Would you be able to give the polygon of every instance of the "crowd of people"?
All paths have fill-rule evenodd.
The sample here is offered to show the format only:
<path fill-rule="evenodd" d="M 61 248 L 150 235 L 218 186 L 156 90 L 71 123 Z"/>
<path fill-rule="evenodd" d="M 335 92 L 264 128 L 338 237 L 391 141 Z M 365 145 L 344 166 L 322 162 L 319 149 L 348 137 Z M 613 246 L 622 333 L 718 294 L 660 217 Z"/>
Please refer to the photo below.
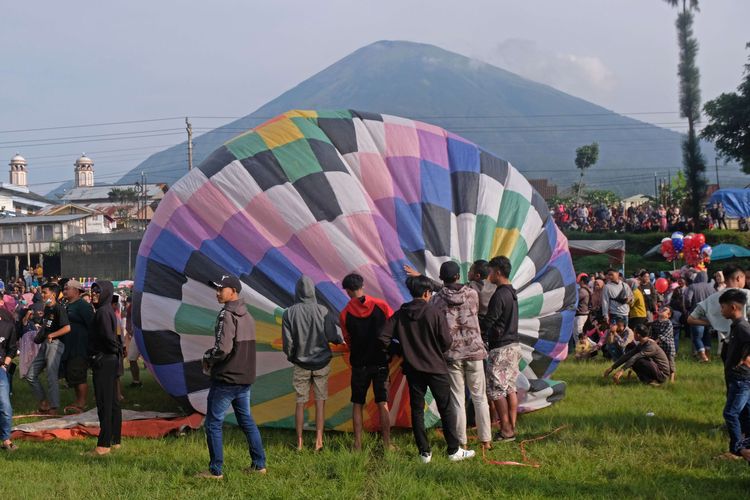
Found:
<path fill-rule="evenodd" d="M 122 361 L 127 348 L 133 376 L 133 386 L 140 386 L 138 365 L 132 362 L 139 354 L 133 338 L 130 320 L 131 300 L 116 293 L 111 281 L 95 281 L 88 290 L 79 280 L 40 276 L 42 269 L 40 265 L 34 270 L 25 270 L 23 277 L 10 279 L 7 284 L 0 280 L 0 384 L 0 448 L 13 451 L 17 446 L 11 441 L 12 407 L 10 398 L 16 371 L 27 382 L 38 405 L 38 413 L 52 416 L 68 413 L 79 413 L 85 410 L 89 391 L 88 376 L 91 371 L 97 411 L 99 416 L 101 428 L 96 448 L 89 453 L 98 456 L 103 455 L 120 446 L 121 411 L 119 402 L 123 399 L 120 384 L 123 366 Z M 76 402 L 65 408 L 60 408 L 60 379 L 74 392 Z M 40 377 L 46 371 L 46 384 L 42 385 Z"/>
<path fill-rule="evenodd" d="M 361 449 L 365 398 L 372 386 L 384 449 L 391 450 L 388 393 L 390 366 L 393 356 L 400 356 L 409 391 L 413 434 L 421 463 L 431 463 L 432 447 L 424 427 L 425 396 L 429 388 L 438 409 L 450 462 L 474 458 L 467 439 L 467 414 L 473 414 L 481 449 L 515 440 L 518 403 L 516 388 L 521 352 L 518 325 L 518 298 L 509 278 L 512 274 L 510 259 L 500 255 L 488 261 L 478 260 L 470 267 L 467 283 L 460 283 L 460 266 L 451 260 L 442 264 L 438 283 L 405 265 L 406 286 L 413 299 L 394 312 L 383 299 L 367 295 L 365 279 L 356 273 L 345 276 L 341 285 L 350 299 L 336 321 L 332 311 L 317 302 L 313 280 L 304 275 L 297 281 L 295 302 L 282 316 L 282 349 L 294 367 L 291 384 L 296 394 L 295 417 L 298 450 L 304 449 L 304 408 L 313 390 L 316 412 L 315 451 L 324 448 L 324 419 L 332 357 L 331 344 L 343 344 L 350 351 L 352 419 L 354 427 L 354 450 Z M 682 332 L 690 332 L 695 358 L 700 362 L 710 361 L 714 331 L 725 368 L 727 399 L 723 414 L 730 437 L 729 454 L 750 460 L 750 325 L 745 318 L 750 310 L 750 280 L 743 269 L 729 264 L 710 281 L 705 271 L 687 268 L 658 277 L 642 269 L 626 280 L 617 269 L 577 276 L 579 298 L 569 350 L 580 361 L 602 355 L 612 363 L 603 374 L 617 383 L 631 371 L 644 384 L 658 385 L 676 381 L 676 356 Z M 88 454 L 102 457 L 121 444 L 120 378 L 126 351 L 132 368 L 138 354 L 132 335 L 129 301 L 123 306 L 110 281 L 96 281 L 88 292 L 77 280 L 44 280 L 38 288 L 26 289 L 26 279 L 19 279 L 4 290 L 0 314 L 0 440 L 5 451 L 17 448 L 9 438 L 12 419 L 11 388 L 17 355 L 22 377 L 28 382 L 43 414 L 59 414 L 59 377 L 75 392 L 76 403 L 65 410 L 82 411 L 86 405 L 88 370 L 92 370 L 95 398 L 101 428 L 96 447 Z M 256 379 L 255 324 L 241 296 L 242 282 L 229 274 L 211 284 L 222 307 L 216 320 L 214 344 L 202 357 L 203 372 L 210 380 L 205 426 L 210 468 L 198 474 L 200 478 L 223 479 L 223 420 L 230 405 L 247 440 L 251 463 L 246 472 L 265 474 L 267 464 L 262 439 L 250 408 L 250 390 Z M 47 389 L 39 383 L 40 372 L 47 370 Z M 140 384 L 135 363 L 134 384 Z"/>
<path fill-rule="evenodd" d="M 298 450 L 304 449 L 303 412 L 312 390 L 315 398 L 316 418 L 315 451 L 324 448 L 323 426 L 332 356 L 330 344 L 345 344 L 350 352 L 352 417 L 354 428 L 354 450 L 360 450 L 363 425 L 363 409 L 368 391 L 372 387 L 378 409 L 379 423 L 384 449 L 391 450 L 388 390 L 391 357 L 399 354 L 409 389 L 412 428 L 421 463 L 431 463 L 432 449 L 425 428 L 424 413 L 426 392 L 430 390 L 440 414 L 449 460 L 454 462 L 473 458 L 476 452 L 468 448 L 466 397 L 469 393 L 482 449 L 490 449 L 493 442 L 515 441 L 517 409 L 516 383 L 521 355 L 518 330 L 518 305 L 515 291 L 510 283 L 511 263 L 507 257 L 496 257 L 489 261 L 479 260 L 471 266 L 468 283 L 460 283 L 460 266 L 450 260 L 440 268 L 440 282 L 435 282 L 407 266 L 407 287 L 413 299 L 394 312 L 383 299 L 366 295 L 366 283 L 361 275 L 354 273 L 342 278 L 342 286 L 350 300 L 339 316 L 340 332 L 332 312 L 317 302 L 314 283 L 303 275 L 296 284 L 295 304 L 285 310 L 282 319 L 282 346 L 287 358 L 294 366 L 291 384 L 296 394 L 295 417 Z M 223 479 L 222 423 L 225 411 L 232 406 L 248 443 L 251 462 L 248 473 L 266 473 L 266 457 L 261 438 L 250 410 L 250 389 L 255 380 L 255 331 L 240 294 L 243 284 L 234 276 L 226 276 L 212 284 L 217 290 L 217 299 L 223 306 L 216 323 L 215 344 L 203 357 L 204 373 L 211 377 L 205 426 L 209 453 L 209 469 L 198 474 L 202 478 Z M 499 430 L 492 436 L 493 421 Z"/>
<path fill-rule="evenodd" d="M 676 368 L 675 359 L 683 331 L 692 342 L 693 355 L 698 362 L 705 363 L 711 361 L 713 337 L 717 338 L 719 355 L 724 365 L 727 399 L 723 414 L 730 437 L 728 456 L 743 457 L 750 462 L 750 325 L 747 321 L 750 308 L 750 273 L 735 265 L 727 265 L 710 280 L 705 271 L 687 268 L 657 277 L 643 268 L 627 279 L 616 269 L 590 275 L 583 273 L 578 275 L 579 298 L 575 319 L 575 334 L 570 340 L 569 351 L 575 351 L 575 359 L 584 360 L 601 355 L 613 363 L 603 374 L 618 384 L 625 373 L 633 372 L 642 383 L 658 386 L 667 382 L 675 382 Z"/>
<path fill-rule="evenodd" d="M 570 204 L 558 203 L 553 210 L 553 216 L 558 226 L 563 230 L 587 232 L 626 232 L 630 233 L 649 232 L 670 232 L 679 231 L 687 233 L 722 228 L 727 229 L 726 210 L 722 203 L 715 203 L 701 212 L 697 220 L 688 216 L 676 205 L 669 205 L 646 203 L 638 205 L 632 203 L 627 206 L 622 202 L 615 204 L 598 204 L 586 203 Z M 743 218 L 740 222 L 740 230 L 747 230 L 747 222 Z"/>

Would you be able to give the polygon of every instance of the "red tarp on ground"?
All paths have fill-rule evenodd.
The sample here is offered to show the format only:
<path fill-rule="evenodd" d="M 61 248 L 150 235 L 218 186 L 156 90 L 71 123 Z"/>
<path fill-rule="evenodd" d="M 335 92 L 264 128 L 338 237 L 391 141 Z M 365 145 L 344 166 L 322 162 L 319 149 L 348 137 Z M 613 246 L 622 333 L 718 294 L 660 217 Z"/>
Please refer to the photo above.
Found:
<path fill-rule="evenodd" d="M 131 437 L 159 438 L 173 432 L 177 432 L 187 429 L 197 429 L 201 427 L 203 419 L 203 414 L 195 413 L 187 417 L 167 418 L 156 418 L 123 420 L 122 427 L 122 437 Z M 47 441 L 57 439 L 67 440 L 98 436 L 100 430 L 98 426 L 80 425 L 64 426 L 64 419 L 51 419 L 44 422 L 55 420 L 60 420 L 62 425 L 58 428 L 48 428 L 37 430 L 21 430 L 17 428 L 11 434 L 11 439 L 42 441 Z"/>

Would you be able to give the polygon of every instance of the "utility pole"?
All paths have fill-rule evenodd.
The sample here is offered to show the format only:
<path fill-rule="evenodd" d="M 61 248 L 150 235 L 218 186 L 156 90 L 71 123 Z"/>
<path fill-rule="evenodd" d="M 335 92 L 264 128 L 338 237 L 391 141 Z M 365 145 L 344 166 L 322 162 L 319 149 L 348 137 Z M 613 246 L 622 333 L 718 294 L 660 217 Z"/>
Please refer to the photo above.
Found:
<path fill-rule="evenodd" d="M 715 157 L 715 161 L 716 179 L 717 189 L 721 188 L 720 187 L 719 180 L 718 158 L 718 157 L 719 156 Z"/>
<path fill-rule="evenodd" d="M 672 169 L 668 170 L 668 202 L 671 206 L 672 202 L 672 198 L 671 181 L 671 170 Z"/>
<path fill-rule="evenodd" d="M 147 180 L 146 176 L 145 171 L 141 171 L 141 181 L 142 195 L 140 200 L 142 207 L 142 228 L 144 232 L 147 224 L 147 218 L 148 194 Z"/>
<path fill-rule="evenodd" d="M 654 186 L 655 192 L 654 190 L 655 195 L 655 199 L 658 199 L 658 195 L 657 180 L 657 174 L 658 173 L 654 172 Z"/>
<path fill-rule="evenodd" d="M 189 172 L 193 167 L 193 155 L 192 132 L 192 125 L 190 122 L 188 117 L 185 118 L 187 136 L 188 134 L 188 166 Z"/>

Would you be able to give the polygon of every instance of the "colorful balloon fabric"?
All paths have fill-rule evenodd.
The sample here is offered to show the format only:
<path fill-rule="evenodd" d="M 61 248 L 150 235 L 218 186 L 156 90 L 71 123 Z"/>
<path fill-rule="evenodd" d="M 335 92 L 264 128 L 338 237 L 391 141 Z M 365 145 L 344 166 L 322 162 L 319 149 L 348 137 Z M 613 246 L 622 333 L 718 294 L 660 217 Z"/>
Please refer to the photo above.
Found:
<path fill-rule="evenodd" d="M 257 325 L 257 380 L 252 389 L 253 415 L 261 426 L 293 427 L 295 399 L 292 383 L 292 368 L 281 351 L 280 320 L 284 309 L 293 303 L 295 282 L 304 273 L 315 281 L 318 300 L 337 314 L 348 301 L 339 283 L 350 271 L 364 275 L 367 293 L 384 299 L 395 309 L 410 298 L 404 284 L 406 263 L 436 279 L 441 263 L 452 258 L 461 264 L 463 279 L 472 261 L 506 254 L 513 264 L 512 281 L 518 292 L 523 357 L 518 395 L 524 411 L 542 408 L 563 397 L 566 384 L 548 379 L 567 352 L 577 297 L 575 276 L 565 237 L 556 227 L 542 198 L 513 166 L 464 139 L 438 127 L 400 117 L 344 110 L 340 111 L 291 111 L 229 141 L 174 185 L 162 200 L 139 248 L 134 289 L 134 320 L 137 343 L 151 372 L 168 393 L 198 411 L 205 413 L 209 379 L 201 373 L 200 356 L 212 345 L 214 321 L 220 307 L 208 282 L 231 272 L 243 281 L 242 295 Z M 338 351 L 333 357 L 326 417 L 327 428 L 351 430 L 349 354 Z M 392 423 L 409 427 L 408 389 L 398 363 L 392 363 L 389 399 Z M 377 409 L 370 393 L 365 410 L 365 427 L 377 428 Z M 429 424 L 437 420 L 435 407 L 430 403 Z"/>

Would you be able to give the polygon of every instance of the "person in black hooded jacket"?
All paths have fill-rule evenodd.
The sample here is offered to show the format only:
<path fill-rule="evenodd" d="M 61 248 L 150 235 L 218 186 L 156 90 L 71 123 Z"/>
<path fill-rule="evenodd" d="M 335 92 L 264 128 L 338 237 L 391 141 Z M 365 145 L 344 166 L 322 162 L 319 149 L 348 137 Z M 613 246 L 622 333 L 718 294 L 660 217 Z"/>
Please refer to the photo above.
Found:
<path fill-rule="evenodd" d="M 88 349 L 92 365 L 93 381 L 98 416 L 100 424 L 100 431 L 96 448 L 90 454 L 96 456 L 104 455 L 110 452 L 111 447 L 120 447 L 122 416 L 120 404 L 117 394 L 117 382 L 118 372 L 122 364 L 121 358 L 122 348 L 120 341 L 116 333 L 117 321 L 112 304 L 114 289 L 112 283 L 108 281 L 96 281 L 91 288 L 92 302 L 96 309 L 93 324 L 90 331 Z"/>
<path fill-rule="evenodd" d="M 420 454 L 419 458 L 422 463 L 430 463 L 432 457 L 430 444 L 426 434 L 424 419 L 425 396 L 428 386 L 438 407 L 450 461 L 460 461 L 475 456 L 475 451 L 460 448 L 458 436 L 456 432 L 457 410 L 452 400 L 450 381 L 445 353 L 452 347 L 452 339 L 444 314 L 435 306 L 429 303 L 432 294 L 433 282 L 425 276 L 408 277 L 406 284 L 414 300 L 404 304 L 385 324 L 379 336 L 382 347 L 388 349 L 392 341 L 398 341 L 403 351 L 403 370 L 408 382 L 413 433 Z"/>

